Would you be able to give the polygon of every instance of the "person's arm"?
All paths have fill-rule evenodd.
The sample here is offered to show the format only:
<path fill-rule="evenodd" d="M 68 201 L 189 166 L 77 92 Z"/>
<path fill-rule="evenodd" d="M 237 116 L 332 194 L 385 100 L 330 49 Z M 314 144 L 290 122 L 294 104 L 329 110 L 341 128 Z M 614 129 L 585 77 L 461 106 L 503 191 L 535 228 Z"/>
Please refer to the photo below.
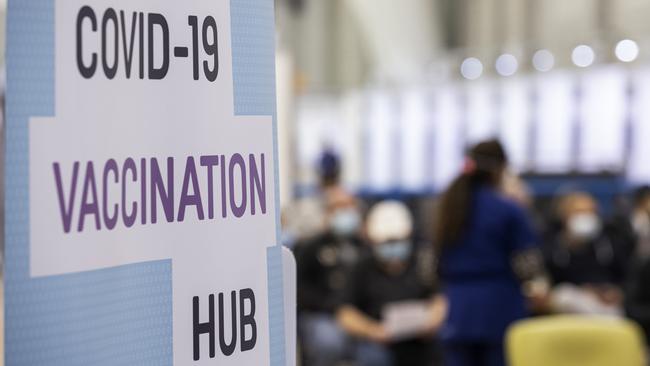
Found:
<path fill-rule="evenodd" d="M 341 328 L 349 334 L 353 336 L 380 343 L 387 343 L 389 339 L 388 333 L 380 322 L 367 315 L 363 310 L 364 305 L 367 301 L 365 294 L 369 280 L 366 276 L 368 272 L 368 263 L 367 259 L 363 259 L 356 263 L 349 276 L 343 296 L 343 301 L 336 314 L 337 321 Z"/>
<path fill-rule="evenodd" d="M 521 207 L 513 206 L 509 214 L 507 230 L 510 237 L 508 241 L 513 270 L 522 282 L 528 281 L 536 278 L 543 274 L 544 270 L 543 259 L 538 243 L 539 241 L 534 229 L 532 223 L 527 214 Z"/>
<path fill-rule="evenodd" d="M 445 320 L 448 313 L 448 302 L 445 296 L 441 295 L 436 295 L 431 301 L 429 308 L 429 320 L 426 328 L 425 335 L 432 335 L 437 333 Z"/>
<path fill-rule="evenodd" d="M 548 311 L 551 282 L 545 267 L 544 256 L 538 245 L 538 237 L 535 233 L 531 222 L 526 213 L 523 209 L 517 208 L 513 212 L 510 224 L 510 229 L 512 244 L 511 250 L 512 252 L 511 263 L 514 273 L 521 282 L 524 293 L 528 299 L 531 310 L 537 313 L 544 313 Z"/>
<path fill-rule="evenodd" d="M 380 343 L 385 343 L 389 341 L 389 336 L 382 324 L 366 315 L 355 307 L 350 305 L 344 305 L 337 311 L 337 320 L 339 325 L 350 335 Z"/>

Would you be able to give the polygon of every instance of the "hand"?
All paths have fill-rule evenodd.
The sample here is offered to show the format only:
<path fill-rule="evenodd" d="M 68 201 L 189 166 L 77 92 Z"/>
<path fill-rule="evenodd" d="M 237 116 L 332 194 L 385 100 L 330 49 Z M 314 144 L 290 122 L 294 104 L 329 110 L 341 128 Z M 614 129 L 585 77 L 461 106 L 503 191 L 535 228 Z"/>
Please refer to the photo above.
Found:
<path fill-rule="evenodd" d="M 375 342 L 381 344 L 386 344 L 390 342 L 390 334 L 386 330 L 381 324 L 376 324 L 369 328 L 367 333 L 367 337 L 370 341 Z"/>
<path fill-rule="evenodd" d="M 432 301 L 430 308 L 430 317 L 421 335 L 422 337 L 426 338 L 434 336 L 439 330 L 442 326 L 447 316 L 449 306 L 448 301 L 443 295 L 437 295 Z"/>
<path fill-rule="evenodd" d="M 425 326 L 422 331 L 418 333 L 418 338 L 424 339 L 428 339 L 434 337 L 438 332 L 441 327 L 441 323 L 439 322 L 433 321 L 429 321 Z"/>
<path fill-rule="evenodd" d="M 614 306 L 620 306 L 623 302 L 623 297 L 624 299 L 623 293 L 620 289 L 612 286 L 607 286 L 600 290 L 598 294 L 601 301 L 607 305 Z"/>

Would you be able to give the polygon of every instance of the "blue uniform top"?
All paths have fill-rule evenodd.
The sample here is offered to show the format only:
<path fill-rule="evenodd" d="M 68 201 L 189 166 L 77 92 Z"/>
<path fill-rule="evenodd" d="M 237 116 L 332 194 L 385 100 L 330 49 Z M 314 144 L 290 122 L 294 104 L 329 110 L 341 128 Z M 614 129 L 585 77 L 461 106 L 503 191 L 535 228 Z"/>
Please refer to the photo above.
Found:
<path fill-rule="evenodd" d="M 512 268 L 512 260 L 514 253 L 535 247 L 536 242 L 532 227 L 523 209 L 494 190 L 486 187 L 476 189 L 472 198 L 472 205 L 467 226 L 458 242 L 447 246 L 440 259 L 440 273 L 449 303 L 449 313 L 446 323 L 441 331 L 441 339 L 449 341 L 492 342 L 502 342 L 507 327 L 514 321 L 525 317 L 527 312 L 519 281 Z"/>

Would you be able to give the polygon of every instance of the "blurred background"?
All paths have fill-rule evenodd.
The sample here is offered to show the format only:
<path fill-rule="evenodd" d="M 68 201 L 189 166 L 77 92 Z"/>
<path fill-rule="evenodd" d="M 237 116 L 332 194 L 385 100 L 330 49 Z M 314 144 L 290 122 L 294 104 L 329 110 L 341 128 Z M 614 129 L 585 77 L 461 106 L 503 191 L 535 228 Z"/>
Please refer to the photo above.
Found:
<path fill-rule="evenodd" d="M 612 194 L 650 180 L 650 164 L 644 164 L 646 140 L 650 137 L 650 107 L 647 107 L 650 26 L 644 17 L 650 10 L 648 2 L 640 0 L 579 0 L 575 1 L 497 0 L 407 0 L 398 2 L 386 0 L 294 0 L 278 2 L 278 94 L 281 131 L 283 203 L 290 204 L 295 198 L 310 194 L 318 183 L 314 164 L 324 149 L 332 149 L 342 158 L 342 182 L 351 189 L 367 194 L 404 193 L 418 196 L 439 193 L 457 172 L 465 145 L 496 135 L 504 142 L 517 171 L 531 176 L 568 174 L 607 176 L 612 183 L 601 194 Z M 547 184 L 539 184 L 536 194 L 547 194 Z"/>
<path fill-rule="evenodd" d="M 644 365 L 644 337 L 637 325 L 648 327 L 650 305 L 647 239 L 650 233 L 650 89 L 650 2 L 639 0 L 277 0 L 277 70 L 283 241 L 296 252 L 299 273 L 299 360 L 306 365 L 366 364 L 373 365 L 501 365 L 507 361 L 489 352 L 506 353 L 511 365 L 566 365 Z M 517 297 L 500 293 L 482 270 L 503 259 L 481 250 L 469 251 L 447 259 L 436 238 L 436 225 L 450 210 L 440 212 L 440 201 L 454 180 L 486 167 L 468 149 L 491 138 L 501 142 L 508 157 L 507 174 L 495 187 L 525 213 L 535 251 L 522 263 L 536 272 L 520 283 L 529 322 L 518 323 Z M 415 307 L 387 310 L 391 304 L 426 298 L 439 325 L 429 328 L 429 346 L 422 346 L 423 337 L 408 329 L 395 329 L 395 323 L 427 323 Z M 539 327 L 549 330 L 548 336 L 568 346 L 537 347 L 530 339 L 544 339 Z M 476 329 L 500 328 L 485 319 L 502 316 L 507 327 L 487 336 Z M 409 241 L 409 254 L 401 254 L 397 244 L 382 254 L 382 243 Z M 502 309 L 480 317 L 481 308 L 467 304 L 469 300 Z M 458 286 L 457 269 L 464 267 L 472 287 Z M 405 269 L 389 271 L 384 264 L 402 256 Z M 480 223 L 485 213 L 473 205 L 468 220 Z M 366 257 L 373 257 L 390 280 L 373 271 Z M 423 271 L 432 283 L 423 283 L 404 273 Z M 468 237 L 481 230 L 466 223 L 462 231 Z M 487 204 L 486 210 L 499 216 L 499 203 Z M 602 317 L 617 319 L 616 325 L 599 323 Z M 403 215 L 394 205 L 403 205 L 409 215 Z M 499 305 L 494 297 L 510 298 Z M 410 336 L 393 337 L 402 330 Z"/>

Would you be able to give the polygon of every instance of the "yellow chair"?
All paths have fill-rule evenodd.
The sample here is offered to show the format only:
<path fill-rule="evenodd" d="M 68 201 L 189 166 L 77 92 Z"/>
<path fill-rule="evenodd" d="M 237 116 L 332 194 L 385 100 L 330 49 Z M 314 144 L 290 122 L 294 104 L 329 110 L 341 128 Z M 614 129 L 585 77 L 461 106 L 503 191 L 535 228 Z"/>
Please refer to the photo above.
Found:
<path fill-rule="evenodd" d="M 629 321 L 604 317 L 582 316 L 554 316 L 522 321 L 515 324 L 509 329 L 506 340 L 508 357 L 510 366 L 646 366 L 646 352 L 642 334 L 637 325 Z"/>

